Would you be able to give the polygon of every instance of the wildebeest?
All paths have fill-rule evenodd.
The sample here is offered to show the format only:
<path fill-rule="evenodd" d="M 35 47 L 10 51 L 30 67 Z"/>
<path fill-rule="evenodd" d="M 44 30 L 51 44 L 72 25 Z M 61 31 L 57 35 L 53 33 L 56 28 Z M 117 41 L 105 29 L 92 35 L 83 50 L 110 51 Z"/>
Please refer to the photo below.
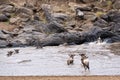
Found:
<path fill-rule="evenodd" d="M 74 62 L 74 58 L 75 54 L 69 54 L 69 59 L 67 61 L 67 65 L 73 64 Z"/>
<path fill-rule="evenodd" d="M 84 54 L 79 54 L 81 57 L 81 62 L 86 72 L 87 68 L 89 70 L 90 69 L 89 66 L 89 62 L 88 57 Z"/>
<path fill-rule="evenodd" d="M 19 53 L 19 49 L 14 49 L 14 53 L 17 54 Z"/>
<path fill-rule="evenodd" d="M 8 52 L 7 56 L 9 57 L 15 52 L 13 51 L 8 51 Z"/>

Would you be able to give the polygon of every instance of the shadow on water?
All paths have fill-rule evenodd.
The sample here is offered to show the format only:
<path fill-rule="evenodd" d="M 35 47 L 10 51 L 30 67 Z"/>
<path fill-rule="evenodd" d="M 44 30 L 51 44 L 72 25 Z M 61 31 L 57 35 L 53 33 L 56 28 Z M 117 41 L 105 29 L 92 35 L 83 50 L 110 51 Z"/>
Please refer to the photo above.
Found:
<path fill-rule="evenodd" d="M 0 76 L 25 76 L 30 75 L 37 76 L 35 75 L 44 76 L 56 76 L 67 75 L 71 76 L 78 75 L 120 75 L 120 54 L 119 47 L 120 47 L 119 43 L 113 44 L 99 43 L 91 42 L 93 43 L 84 44 L 80 45 L 66 46 L 45 47 L 42 49 L 35 49 L 35 47 L 17 48 L 10 48 L 0 49 Z M 86 53 L 89 58 L 90 64 L 90 71 L 85 71 L 81 63 L 81 59 L 79 55 L 77 55 L 81 53 Z M 76 54 L 75 58 L 74 59 L 74 64 L 68 66 L 66 60 L 67 62 L 68 56 L 69 58 L 68 54 L 69 54 L 72 53 Z M 9 57 L 6 56 L 8 50 L 13 50 L 15 49 L 20 49 L 20 53 L 19 54 L 15 54 Z"/>

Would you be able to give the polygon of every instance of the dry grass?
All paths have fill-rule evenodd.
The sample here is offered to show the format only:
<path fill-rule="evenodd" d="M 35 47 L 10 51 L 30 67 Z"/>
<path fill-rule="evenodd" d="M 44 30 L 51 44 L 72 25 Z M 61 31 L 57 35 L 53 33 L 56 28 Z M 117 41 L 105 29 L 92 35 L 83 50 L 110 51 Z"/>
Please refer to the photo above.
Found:
<path fill-rule="evenodd" d="M 10 25 L 9 22 L 0 22 L 0 30 L 4 30 L 2 29 L 6 30 L 11 31 L 16 27 L 14 25 Z"/>

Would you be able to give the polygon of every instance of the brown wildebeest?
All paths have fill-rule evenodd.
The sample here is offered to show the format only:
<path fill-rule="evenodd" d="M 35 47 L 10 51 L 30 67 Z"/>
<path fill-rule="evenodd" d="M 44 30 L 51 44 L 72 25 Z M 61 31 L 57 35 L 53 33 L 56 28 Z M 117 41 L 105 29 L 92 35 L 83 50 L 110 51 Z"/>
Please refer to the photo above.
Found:
<path fill-rule="evenodd" d="M 71 54 L 70 53 L 69 58 L 67 61 L 67 65 L 73 64 L 74 60 L 74 58 L 75 54 Z"/>
<path fill-rule="evenodd" d="M 8 51 L 8 52 L 7 56 L 10 57 L 13 53 L 13 51 Z"/>
<path fill-rule="evenodd" d="M 17 54 L 19 53 L 19 49 L 14 49 L 16 55 Z"/>
<path fill-rule="evenodd" d="M 88 57 L 84 54 L 79 54 L 81 57 L 81 63 L 82 63 L 85 70 L 86 72 L 87 68 L 89 70 L 90 69 L 89 66 L 89 62 Z"/>

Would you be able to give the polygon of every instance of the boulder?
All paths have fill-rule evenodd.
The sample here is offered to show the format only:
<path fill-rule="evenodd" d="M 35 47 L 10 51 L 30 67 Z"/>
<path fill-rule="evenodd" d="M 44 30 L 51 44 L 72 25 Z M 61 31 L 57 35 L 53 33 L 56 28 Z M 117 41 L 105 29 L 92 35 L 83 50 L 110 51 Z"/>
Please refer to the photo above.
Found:
<path fill-rule="evenodd" d="M 112 42 L 110 43 L 116 42 L 120 42 L 120 34 L 119 36 L 115 36 L 109 39 L 108 42 Z"/>
<path fill-rule="evenodd" d="M 83 42 L 81 37 L 81 33 L 77 32 L 73 32 L 69 33 L 70 32 L 66 33 L 68 32 L 64 33 L 61 33 L 60 35 L 66 43 L 71 44 L 71 43 L 74 44 L 72 43 L 77 44 L 81 44 Z"/>
<path fill-rule="evenodd" d="M 110 22 L 120 23 L 120 11 L 111 11 L 107 14 L 109 21 Z"/>
<path fill-rule="evenodd" d="M 0 48 L 6 48 L 8 44 L 7 41 L 3 40 L 0 40 Z"/>
<path fill-rule="evenodd" d="M 102 30 L 104 31 L 101 31 L 101 33 L 100 37 L 104 39 L 107 38 L 111 38 L 117 35 L 112 32 L 106 30 Z"/>
<path fill-rule="evenodd" d="M 52 22 L 45 24 L 41 22 L 35 21 L 35 24 L 33 24 L 39 32 L 40 32 L 48 34 L 59 33 L 68 31 L 63 27 L 64 26 L 60 24 L 54 21 L 55 22 Z"/>
<path fill-rule="evenodd" d="M 5 22 L 9 20 L 9 19 L 6 15 L 2 14 L 0 14 L 0 22 Z"/>
<path fill-rule="evenodd" d="M 63 20 L 64 21 L 68 19 L 69 17 L 67 14 L 63 13 L 53 13 L 52 16 L 57 19 L 59 20 Z"/>
<path fill-rule="evenodd" d="M 76 8 L 82 11 L 91 11 L 93 9 L 91 7 L 87 6 L 81 6 Z"/>
<path fill-rule="evenodd" d="M 67 31 L 64 27 L 64 26 L 56 22 L 50 22 L 49 24 L 48 22 L 47 28 L 49 29 L 50 33 L 57 33 L 66 32 Z"/>
<path fill-rule="evenodd" d="M 8 37 L 10 37 L 10 34 L 7 34 L 2 31 L 4 30 L 0 30 L 0 40 L 7 40 Z"/>
<path fill-rule="evenodd" d="M 6 12 L 3 14 L 9 18 L 11 18 L 11 14 Z"/>
<path fill-rule="evenodd" d="M 49 36 L 44 39 L 41 40 L 43 41 L 41 41 L 43 46 L 57 46 L 64 43 L 64 42 L 62 38 L 58 36 L 60 34 L 53 34 Z"/>
<path fill-rule="evenodd" d="M 84 39 L 82 38 L 80 33 L 76 32 L 77 33 L 71 33 L 66 32 L 62 33 L 57 33 L 49 35 L 49 36 L 42 40 L 43 47 L 44 46 L 57 46 L 64 43 L 71 44 L 79 44 L 83 43 Z"/>
<path fill-rule="evenodd" d="M 110 11 L 106 14 L 101 16 L 101 18 L 108 22 L 112 22 L 119 23 L 120 21 L 120 12 L 115 10 L 112 10 Z"/>
<path fill-rule="evenodd" d="M 108 22 L 103 19 L 97 19 L 99 20 L 95 21 L 94 26 L 98 26 L 102 28 L 104 28 L 108 26 Z"/>
<path fill-rule="evenodd" d="M 120 23 L 116 23 L 112 22 L 109 24 L 108 30 L 109 30 L 118 35 L 120 35 Z"/>
<path fill-rule="evenodd" d="M 12 46 L 12 47 L 25 46 L 34 46 L 38 45 L 36 44 L 36 40 L 37 40 L 41 41 L 39 40 L 47 36 L 45 35 L 47 34 L 45 34 L 38 32 L 34 31 L 33 28 L 28 28 L 26 29 L 21 33 L 17 36 L 12 39 L 10 43 Z M 29 25 L 29 27 L 30 27 L 30 26 Z"/>
<path fill-rule="evenodd" d="M 101 36 L 102 30 L 100 27 L 95 26 L 93 27 L 89 30 L 87 32 L 83 32 L 82 35 L 83 39 L 84 37 L 84 42 L 92 42 L 96 40 L 97 40 L 98 37 Z"/>

